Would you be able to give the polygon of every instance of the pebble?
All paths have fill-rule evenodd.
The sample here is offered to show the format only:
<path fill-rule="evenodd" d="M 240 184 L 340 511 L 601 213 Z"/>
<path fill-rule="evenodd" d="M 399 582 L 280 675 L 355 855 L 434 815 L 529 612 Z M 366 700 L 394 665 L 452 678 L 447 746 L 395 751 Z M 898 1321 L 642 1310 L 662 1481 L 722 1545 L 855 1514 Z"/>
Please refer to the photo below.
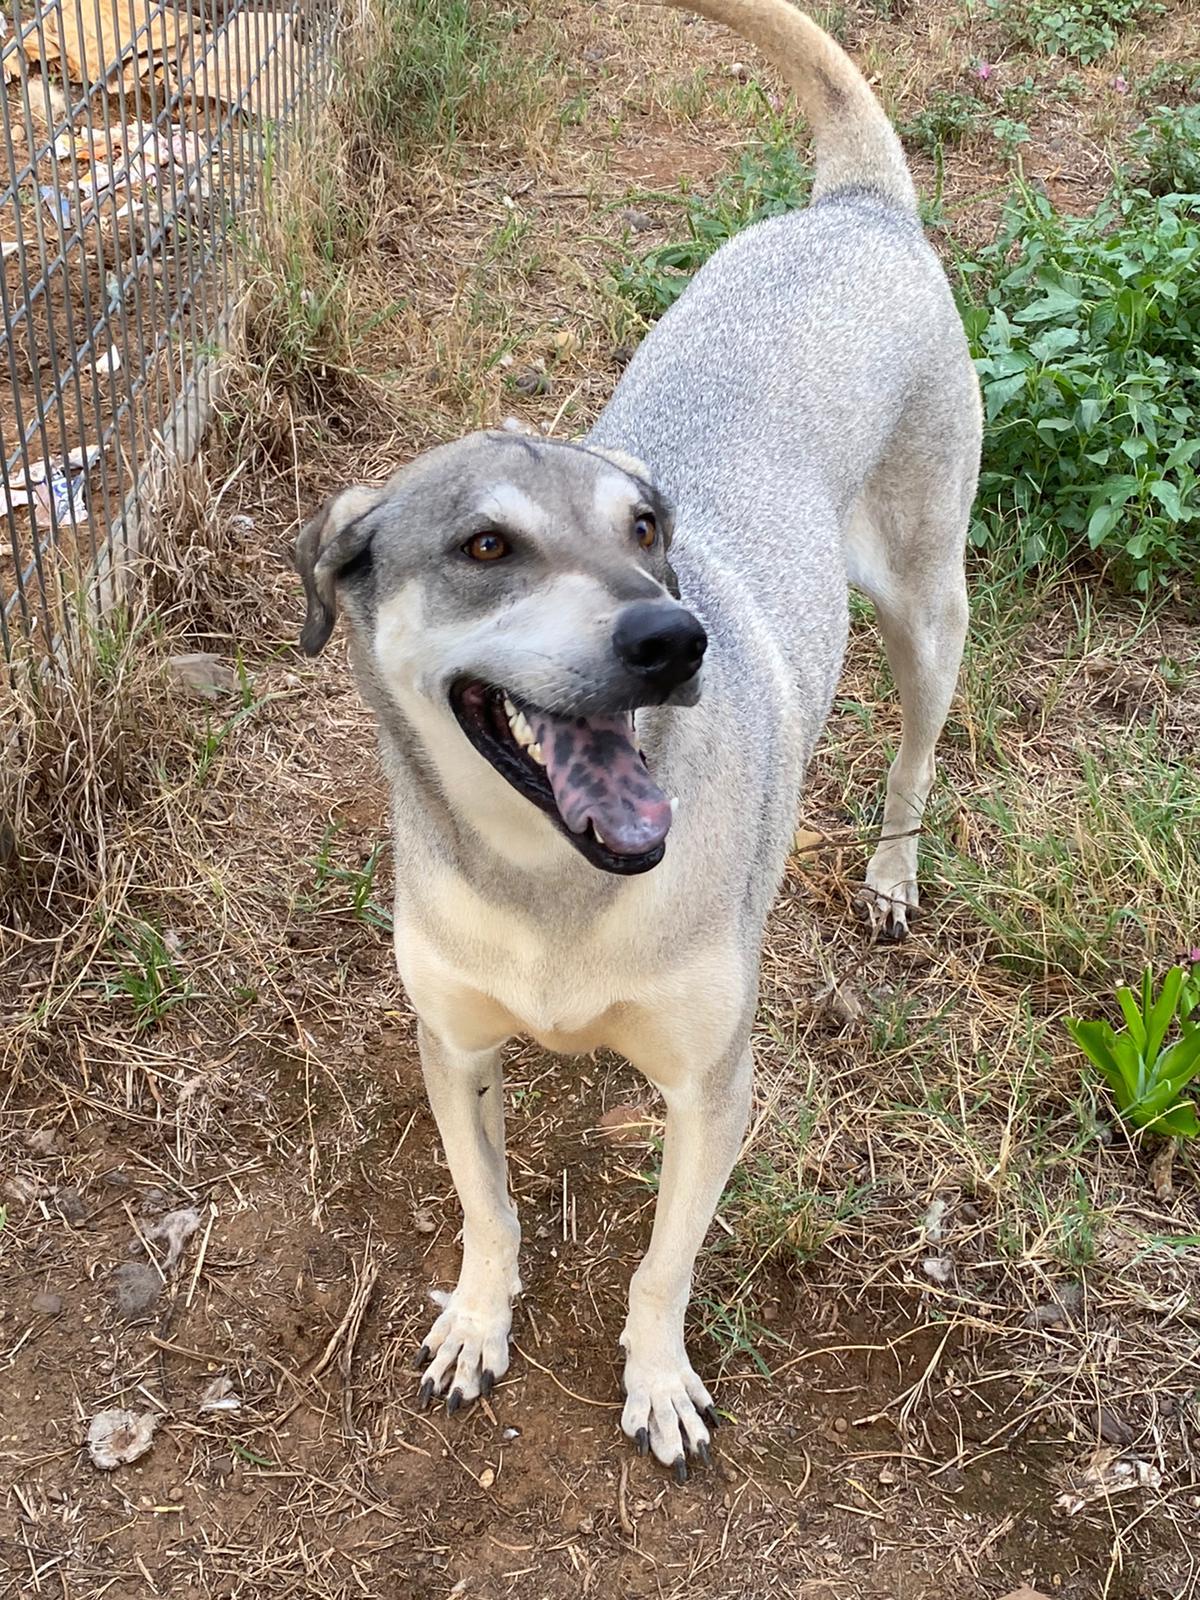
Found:
<path fill-rule="evenodd" d="M 546 374 L 531 368 L 525 368 L 515 374 L 512 380 L 513 387 L 519 392 L 528 396 L 535 396 L 549 394 L 552 388 L 551 381 Z"/>
<path fill-rule="evenodd" d="M 43 1290 L 33 1297 L 31 1307 L 34 1313 L 43 1315 L 56 1316 L 63 1310 L 64 1302 L 62 1296 L 49 1290 Z"/>
<path fill-rule="evenodd" d="M 848 1431 L 848 1422 L 845 1417 L 839 1416 L 834 1420 L 834 1431 L 840 1435 L 845 1435 Z"/>
<path fill-rule="evenodd" d="M 489 1489 L 494 1485 L 496 1476 L 494 1470 L 487 1466 L 480 1474 L 478 1480 L 480 1488 L 485 1490 Z"/>

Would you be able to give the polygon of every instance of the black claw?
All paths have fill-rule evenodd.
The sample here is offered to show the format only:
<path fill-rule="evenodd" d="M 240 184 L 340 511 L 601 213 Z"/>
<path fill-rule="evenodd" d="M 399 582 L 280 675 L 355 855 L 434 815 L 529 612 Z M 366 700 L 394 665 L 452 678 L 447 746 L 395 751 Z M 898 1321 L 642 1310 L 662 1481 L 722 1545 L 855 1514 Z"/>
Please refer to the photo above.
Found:
<path fill-rule="evenodd" d="M 425 1378 L 422 1383 L 418 1392 L 417 1405 L 423 1411 L 428 1410 L 434 1393 L 434 1381 L 430 1378 Z"/>
<path fill-rule="evenodd" d="M 704 1439 L 699 1439 L 695 1446 L 695 1454 L 705 1467 L 710 1466 L 710 1455 L 707 1443 Z"/>
<path fill-rule="evenodd" d="M 415 1360 L 415 1366 L 419 1370 L 425 1367 L 432 1360 L 432 1354 L 427 1345 L 423 1344 L 417 1354 Z"/>
<path fill-rule="evenodd" d="M 647 1427 L 642 1427 L 637 1430 L 634 1442 L 639 1456 L 645 1457 L 649 1452 L 649 1435 Z"/>
<path fill-rule="evenodd" d="M 720 1425 L 720 1419 L 715 1409 L 712 1405 L 708 1405 L 701 1411 L 701 1416 L 707 1426 L 711 1432 L 717 1431 Z"/>
<path fill-rule="evenodd" d="M 459 1410 L 463 1403 L 463 1397 L 460 1389 L 456 1387 L 451 1391 L 447 1401 L 447 1413 L 452 1415 Z"/>
<path fill-rule="evenodd" d="M 489 1398 L 494 1388 L 496 1380 L 494 1375 L 490 1370 L 485 1370 L 482 1375 L 481 1386 L 481 1395 L 484 1399 Z"/>
<path fill-rule="evenodd" d="M 686 1483 L 688 1478 L 688 1471 L 685 1457 L 681 1454 L 676 1460 L 673 1466 L 673 1473 L 676 1483 L 681 1485 Z"/>

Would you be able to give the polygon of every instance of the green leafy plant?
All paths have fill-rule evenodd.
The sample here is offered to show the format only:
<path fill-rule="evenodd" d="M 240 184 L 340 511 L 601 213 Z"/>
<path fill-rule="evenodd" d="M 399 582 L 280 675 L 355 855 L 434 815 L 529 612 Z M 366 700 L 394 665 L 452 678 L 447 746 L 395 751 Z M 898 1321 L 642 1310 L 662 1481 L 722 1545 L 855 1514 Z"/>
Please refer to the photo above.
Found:
<path fill-rule="evenodd" d="M 1161 12 L 1163 7 L 1145 0 L 989 0 L 989 8 L 1002 24 L 1010 40 L 1021 46 L 1035 49 L 1045 54 L 1066 56 L 1086 65 L 1114 49 L 1120 33 L 1137 20 Z"/>
<path fill-rule="evenodd" d="M 1059 564 L 1095 552 L 1121 586 L 1140 593 L 1200 577 L 1200 362 L 1200 207 L 1177 195 L 1156 197 L 1143 190 L 1116 191 L 1089 217 L 1067 216 L 1022 183 L 994 242 L 960 263 L 962 313 L 983 389 L 986 435 L 972 543 L 1013 558 L 1018 569 Z"/>
<path fill-rule="evenodd" d="M 1174 108 L 1159 107 L 1132 136 L 1131 144 L 1139 163 L 1141 180 L 1150 193 L 1155 195 L 1182 194 L 1200 197 L 1200 104 L 1191 104 Z"/>
<path fill-rule="evenodd" d="M 1128 986 L 1117 989 L 1117 999 L 1127 1025 L 1118 1033 L 1107 1021 L 1068 1019 L 1067 1026 L 1076 1043 L 1112 1091 L 1121 1117 L 1137 1129 L 1170 1136 L 1195 1137 L 1200 1131 L 1195 1103 L 1183 1093 L 1200 1073 L 1200 971 L 1189 961 L 1188 965 L 1172 967 L 1155 996 L 1150 967 L 1145 968 L 1138 997 Z M 1169 1045 L 1166 1040 L 1174 1024 L 1177 1035 Z M 1192 952 L 1200 961 L 1200 951 Z"/>
<path fill-rule="evenodd" d="M 945 145 L 961 143 L 977 131 L 982 121 L 985 108 L 979 99 L 973 94 L 934 89 L 924 105 L 910 118 L 900 123 L 898 129 L 903 138 L 933 155 Z"/>

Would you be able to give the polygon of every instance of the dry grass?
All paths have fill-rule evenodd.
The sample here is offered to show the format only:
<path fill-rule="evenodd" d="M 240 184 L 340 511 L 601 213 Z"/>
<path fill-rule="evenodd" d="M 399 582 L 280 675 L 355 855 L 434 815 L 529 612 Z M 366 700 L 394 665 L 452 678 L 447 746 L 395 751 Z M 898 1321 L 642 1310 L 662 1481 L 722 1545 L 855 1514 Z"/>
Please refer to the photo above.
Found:
<path fill-rule="evenodd" d="M 610 1059 L 558 1066 L 525 1049 L 511 1063 L 513 1185 L 527 1225 L 519 1358 L 490 1403 L 455 1421 L 416 1412 L 408 1362 L 424 1330 L 426 1289 L 453 1281 L 457 1209 L 424 1100 L 386 937 L 388 855 L 369 724 L 338 657 L 309 667 L 291 649 L 300 611 L 286 557 L 301 512 L 341 481 L 381 476 L 416 447 L 511 410 L 565 434 L 584 426 L 612 389 L 632 323 L 610 287 L 609 264 L 674 233 L 678 174 L 702 188 L 778 113 L 726 68 L 742 54 L 714 30 L 650 10 L 566 5 L 505 13 L 392 131 L 387 73 L 278 191 L 219 426 L 198 463 L 163 488 L 155 553 L 125 619 L 96 638 L 73 681 L 19 679 L 3 709 L 20 737 L 0 798 L 16 842 L 1 870 L 3 969 L 3 1463 L 14 1524 L 0 1539 L 12 1593 L 394 1594 L 803 1596 L 810 1600 L 1001 1595 L 1022 1581 L 1072 1600 L 1195 1592 L 1197 1168 L 1189 1151 L 1155 1174 L 1081 1076 L 1060 1019 L 1105 1009 L 1114 981 L 1194 940 L 1199 923 L 1196 630 L 1068 587 L 1024 594 L 980 571 L 973 636 L 925 854 L 926 914 L 905 948 L 870 947 L 851 911 L 898 717 L 870 624 L 857 625 L 846 680 L 807 792 L 804 826 L 822 838 L 796 857 L 767 940 L 755 1121 L 699 1271 L 693 1328 L 732 1428 L 713 1474 L 679 1495 L 622 1452 L 614 1421 L 621 1295 L 648 1228 L 658 1123 L 644 1089 Z M 864 4 L 840 21 L 904 115 L 997 47 L 983 16 L 936 4 L 881 17 Z M 1101 72 L 1070 101 L 1033 102 L 1027 164 L 1065 189 L 1104 170 L 1052 143 L 1108 103 Z M 143 1465 L 102 1480 L 80 1457 L 81 1419 L 112 1403 L 161 1412 L 158 1440 Z M 970 241 L 1003 191 L 1004 161 L 983 141 L 947 161 L 944 226 Z M 1162 1484 L 1093 1502 L 1066 1520 L 1051 1508 L 1101 1450 L 1147 1464 Z M 113 1311 L 110 1273 L 132 1248 L 164 1277 L 152 1309 L 129 1323 Z M 197 649 L 220 654 L 232 674 L 214 702 L 172 687 L 166 661 Z M 192 1206 L 200 1224 L 175 1271 L 145 1235 L 158 1216 Z M 403 41 L 362 12 L 359 60 L 392 60 Z M 229 1378 L 238 1411 L 198 1409 L 213 1378 Z M 602 1113 L 632 1103 L 643 1125 L 615 1139 Z M 1154 54 L 1154 36 L 1130 46 L 1128 73 Z M 621 214 L 631 204 L 651 220 L 635 237 Z M 1181 56 L 1175 11 L 1160 25 Z"/>

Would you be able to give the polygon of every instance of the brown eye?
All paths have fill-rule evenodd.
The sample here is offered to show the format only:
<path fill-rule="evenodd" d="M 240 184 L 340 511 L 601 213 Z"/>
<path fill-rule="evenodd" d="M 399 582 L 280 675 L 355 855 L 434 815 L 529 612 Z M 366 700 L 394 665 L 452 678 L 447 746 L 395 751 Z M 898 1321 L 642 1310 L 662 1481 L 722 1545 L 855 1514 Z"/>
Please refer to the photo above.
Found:
<path fill-rule="evenodd" d="M 488 531 L 477 534 L 463 546 L 464 553 L 474 561 L 489 562 L 498 560 L 509 554 L 510 547 L 506 539 L 499 533 Z"/>
<path fill-rule="evenodd" d="M 637 519 L 634 526 L 635 537 L 641 548 L 648 550 L 652 547 L 657 536 L 657 528 L 654 518 L 648 513 L 642 513 Z"/>

